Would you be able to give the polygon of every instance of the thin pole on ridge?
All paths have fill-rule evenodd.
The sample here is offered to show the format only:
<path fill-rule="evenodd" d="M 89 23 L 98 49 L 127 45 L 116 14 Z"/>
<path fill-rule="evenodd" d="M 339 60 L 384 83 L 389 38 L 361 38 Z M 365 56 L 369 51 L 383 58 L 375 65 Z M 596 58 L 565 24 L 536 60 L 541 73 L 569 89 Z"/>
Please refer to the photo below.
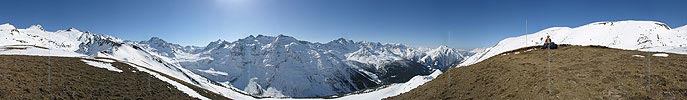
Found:
<path fill-rule="evenodd" d="M 448 31 L 447 36 L 445 41 L 444 46 L 448 47 L 449 44 L 450 46 L 451 38 L 451 31 Z"/>
<path fill-rule="evenodd" d="M 448 31 L 448 34 L 447 39 L 444 44 L 444 46 L 448 47 L 449 44 L 450 46 L 451 36 L 451 31 Z M 452 68 L 452 65 L 449 64 L 445 62 L 443 63 L 447 65 L 442 66 L 447 70 L 445 71 L 448 71 L 448 69 Z M 451 50 L 450 48 L 449 50 Z"/>
<path fill-rule="evenodd" d="M 448 35 L 447 39 L 448 38 L 446 41 L 445 45 L 448 45 L 448 41 L 450 41 L 451 36 L 451 32 L 449 30 Z M 447 76 L 449 77 L 449 84 L 451 90 L 453 86 L 452 83 L 452 79 L 451 75 Z M 447 69 L 446 67 L 446 71 L 447 71 L 453 66 L 449 65 Z"/>
<path fill-rule="evenodd" d="M 552 89 L 551 91 L 552 86 L 552 82 L 551 67 L 551 56 L 550 49 L 551 51 L 550 47 L 547 47 L 547 48 L 546 52 L 548 56 L 547 59 L 547 68 L 548 72 L 547 74 L 549 83 L 548 86 L 548 93 L 551 98 L 552 95 Z"/>
<path fill-rule="evenodd" d="M 645 59 L 648 71 L 647 69 L 647 87 L 646 85 L 647 91 L 647 95 L 651 95 L 651 86 L 650 88 L 651 82 L 651 73 L 652 75 L 651 70 L 650 60 L 648 56 L 646 57 L 645 58 Z"/>
<path fill-rule="evenodd" d="M 147 81 L 147 93 L 150 97 L 152 93 L 151 91 L 152 89 L 151 88 L 150 77 L 154 77 L 152 73 L 150 75 L 146 77 Z"/>
<path fill-rule="evenodd" d="M 525 44 L 526 48 L 528 45 L 528 35 L 527 37 L 528 31 L 528 21 L 526 18 L 525 23 L 525 42 L 526 46 Z"/>
<path fill-rule="evenodd" d="M 47 59 L 48 57 L 47 63 L 48 61 L 48 89 L 47 87 L 48 93 L 53 94 L 49 91 L 51 91 L 51 73 L 52 75 L 51 71 L 52 73 L 51 68 L 52 65 L 51 60 L 51 54 L 50 56 L 51 52 L 49 51 L 51 51 L 49 47 L 47 50 L 48 54 Z M 35 44 L 34 42 L 34 46 L 38 46 Z M 51 36 L 51 34 L 48 35 Z"/>

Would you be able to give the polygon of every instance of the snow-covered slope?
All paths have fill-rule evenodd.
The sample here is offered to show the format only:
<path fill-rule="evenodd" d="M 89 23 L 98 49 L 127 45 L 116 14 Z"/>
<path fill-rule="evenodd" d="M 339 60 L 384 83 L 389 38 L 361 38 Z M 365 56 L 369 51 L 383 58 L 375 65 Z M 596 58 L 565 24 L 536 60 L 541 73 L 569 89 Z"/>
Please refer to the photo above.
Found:
<path fill-rule="evenodd" d="M 661 51 L 687 54 L 684 50 L 687 45 L 687 26 L 672 29 L 664 23 L 652 21 L 618 21 L 616 22 L 597 22 L 574 28 L 564 27 L 556 27 L 550 28 L 531 34 L 515 37 L 506 38 L 494 46 L 486 49 L 468 58 L 462 63 L 459 65 L 464 66 L 473 64 L 489 58 L 498 54 L 520 48 L 531 46 L 542 45 L 546 36 L 551 36 L 552 41 L 558 44 L 587 45 L 593 45 L 606 46 L 612 48 L 626 49 L 631 50 L 654 51 Z"/>
<path fill-rule="evenodd" d="M 404 83 L 396 83 L 388 85 L 374 89 L 370 89 L 361 91 L 356 91 L 359 93 L 354 93 L 345 95 L 341 97 L 336 97 L 332 100 L 379 100 L 390 97 L 402 94 L 418 87 L 434 79 L 444 72 L 437 70 L 428 75 L 415 76 L 408 81 Z M 266 98 L 262 100 L 299 100 L 301 99 L 293 98 Z M 310 100 L 317 100 L 319 99 L 307 98 Z"/>
<path fill-rule="evenodd" d="M 424 76 L 416 76 L 411 79 L 407 82 L 403 83 L 392 84 L 385 88 L 369 92 L 370 93 L 365 93 L 349 95 L 342 97 L 336 99 L 345 100 L 380 100 L 384 98 L 395 96 L 409 91 L 423 84 L 432 80 L 442 73 L 440 70 L 436 70 L 432 74 Z"/>
<path fill-rule="evenodd" d="M 244 98 L 249 99 L 253 97 L 243 95 L 239 92 L 233 91 L 231 86 L 224 86 L 216 84 L 209 80 L 203 77 L 183 68 L 179 64 L 169 63 L 172 60 L 165 57 L 141 48 L 134 42 L 127 42 L 112 36 L 93 34 L 89 32 L 82 32 L 73 28 L 51 32 L 45 30 L 39 25 L 34 25 L 25 29 L 17 29 L 13 26 L 9 24 L 0 25 L 0 46 L 10 49 L 4 50 L 1 54 L 22 55 L 53 56 L 80 57 L 84 56 L 113 58 L 156 71 L 207 90 L 231 98 L 239 99 Z M 178 89 L 191 96 L 206 100 L 206 98 L 187 87 L 160 75 L 147 71 L 143 71 L 153 74 L 162 80 L 167 80 Z M 142 71 L 147 69 L 138 69 Z M 14 49 L 16 48 L 24 48 L 22 49 Z"/>
<path fill-rule="evenodd" d="M 458 64 L 463 59 L 462 52 L 443 46 L 430 51 L 426 49 L 409 47 L 399 44 L 383 44 L 375 42 L 356 42 L 342 38 L 326 43 L 313 43 L 305 41 L 301 41 L 289 36 L 267 36 L 259 35 L 251 36 L 232 42 L 220 40 L 211 43 L 204 47 L 183 47 L 170 43 L 154 38 L 138 43 L 157 50 L 150 50 L 159 52 L 176 61 L 184 67 L 192 71 L 219 83 L 232 86 L 244 91 L 250 95 L 262 97 L 316 97 L 338 95 L 386 84 L 405 82 L 418 75 L 427 75 L 435 69 L 445 70 L 446 66 Z"/>

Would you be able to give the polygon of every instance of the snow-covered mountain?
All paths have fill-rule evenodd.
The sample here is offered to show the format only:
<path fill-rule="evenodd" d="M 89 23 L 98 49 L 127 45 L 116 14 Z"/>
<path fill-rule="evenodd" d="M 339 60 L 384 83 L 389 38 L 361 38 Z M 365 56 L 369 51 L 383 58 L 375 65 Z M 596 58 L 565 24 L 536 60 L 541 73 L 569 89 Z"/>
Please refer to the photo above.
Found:
<path fill-rule="evenodd" d="M 64 52 L 72 52 L 83 56 L 112 58 L 164 74 L 185 82 L 232 99 L 256 99 L 250 96 L 271 97 L 313 97 L 337 95 L 388 84 L 406 82 L 417 75 L 428 75 L 435 70 L 444 70 L 450 66 L 460 63 L 468 52 L 442 46 L 438 48 L 423 48 L 409 47 L 399 44 L 385 44 L 374 42 L 356 42 L 342 38 L 326 43 L 315 43 L 298 40 L 292 37 L 283 35 L 275 36 L 251 36 L 231 42 L 222 40 L 212 42 L 205 47 L 185 46 L 167 42 L 159 38 L 151 38 L 150 40 L 137 42 L 123 40 L 112 36 L 83 32 L 74 28 L 52 32 L 46 31 L 38 24 L 25 29 L 18 29 L 10 24 L 1 24 L 0 29 L 0 45 L 32 45 L 48 48 L 46 52 L 37 53 L 46 56 L 63 56 L 51 53 Z M 161 76 L 160 74 L 151 73 L 162 80 L 166 80 L 177 88 L 194 97 L 205 99 L 202 95 L 186 86 Z"/>
<path fill-rule="evenodd" d="M 501 41 L 493 47 L 487 48 L 466 59 L 460 66 L 464 66 L 471 65 L 502 53 L 520 48 L 531 46 L 542 45 L 546 36 L 551 36 L 552 41 L 558 44 L 587 45 L 595 45 L 621 49 L 648 51 L 660 51 L 687 54 L 687 26 L 684 26 L 673 29 L 664 23 L 652 21 L 633 21 L 602 22 L 597 22 L 574 28 L 564 27 L 556 27 L 550 28 L 534 33 L 516 37 L 507 38 Z"/>
<path fill-rule="evenodd" d="M 399 44 L 385 44 L 374 42 L 356 42 L 342 38 L 326 43 L 315 43 L 304 41 L 288 36 L 281 35 L 277 36 L 251 36 L 231 42 L 220 40 L 211 43 L 204 47 L 182 47 L 178 45 L 164 42 L 158 38 L 152 38 L 138 43 L 148 45 L 161 54 L 167 54 L 167 57 L 174 59 L 182 66 L 192 71 L 222 84 L 233 86 L 254 96 L 267 97 L 316 97 L 342 94 L 386 84 L 406 82 L 415 76 L 429 74 L 436 69 L 444 70 L 449 66 L 458 64 L 464 59 L 462 53 L 467 51 L 460 51 L 443 46 L 435 49 L 415 48 Z"/>
<path fill-rule="evenodd" d="M 445 46 L 441 46 L 427 53 L 427 55 L 421 58 L 420 62 L 426 65 L 431 66 L 436 69 L 440 69 L 444 71 L 449 68 L 458 64 L 462 61 L 465 56 L 462 54 L 469 54 L 469 52 L 463 53 L 462 52 L 455 49 L 449 48 Z M 455 59 L 461 59 L 459 60 L 453 60 Z"/>

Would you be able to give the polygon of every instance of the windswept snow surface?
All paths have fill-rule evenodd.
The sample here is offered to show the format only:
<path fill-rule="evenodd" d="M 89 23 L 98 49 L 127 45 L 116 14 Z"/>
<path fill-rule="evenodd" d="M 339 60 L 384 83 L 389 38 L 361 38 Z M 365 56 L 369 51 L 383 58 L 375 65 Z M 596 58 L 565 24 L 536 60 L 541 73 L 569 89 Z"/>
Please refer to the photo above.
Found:
<path fill-rule="evenodd" d="M 40 56 L 50 56 L 69 57 L 86 57 L 86 55 L 81 54 L 69 51 L 66 51 L 57 49 L 50 49 L 39 47 L 27 45 L 3 45 L 5 46 L 0 46 L 0 55 L 21 55 Z"/>
<path fill-rule="evenodd" d="M 381 99 L 393 96 L 399 95 L 406 92 L 418 87 L 423 84 L 432 80 L 438 76 L 443 73 L 439 70 L 435 70 L 432 74 L 423 76 L 416 76 L 414 77 L 410 80 L 408 82 L 402 83 L 391 84 L 386 87 L 376 90 L 371 90 L 365 91 L 365 93 L 354 94 L 348 95 L 342 97 L 331 99 L 316 99 L 310 98 L 307 100 L 381 100 Z M 298 100 L 300 99 L 286 98 L 268 98 L 264 99 L 260 99 L 263 100 Z"/>
<path fill-rule="evenodd" d="M 564 27 L 556 27 L 550 28 L 531 34 L 507 38 L 501 41 L 493 47 L 487 48 L 482 52 L 476 54 L 466 59 L 460 66 L 467 66 L 484 60 L 501 53 L 525 47 L 542 45 L 546 36 L 551 36 L 552 41 L 558 44 L 587 45 L 595 45 L 621 49 L 646 51 L 665 52 L 683 54 L 687 53 L 687 26 L 672 29 L 664 23 L 652 21 L 631 21 L 601 22 L 597 22 L 574 28 Z"/>
<path fill-rule="evenodd" d="M 658 54 L 654 54 L 651 56 L 662 57 L 668 57 L 669 55 L 670 54 L 660 53 L 656 53 Z"/>
<path fill-rule="evenodd" d="M 343 100 L 381 100 L 381 99 L 393 96 L 399 95 L 399 94 L 407 92 L 423 84 L 432 80 L 442 73 L 440 70 L 436 70 L 438 71 L 434 71 L 432 74 L 425 76 L 416 76 L 407 82 L 403 83 L 392 84 L 389 86 L 385 88 L 373 91 L 372 92 L 359 94 L 349 95 L 342 97 L 336 99 Z"/>
<path fill-rule="evenodd" d="M 102 62 L 106 62 L 110 63 L 115 62 L 114 60 L 106 59 L 94 59 Z"/>
<path fill-rule="evenodd" d="M 82 59 L 81 61 L 82 61 L 89 65 L 100 68 L 104 68 L 111 71 L 119 72 L 123 72 L 123 71 L 115 67 L 114 67 L 109 63 L 100 62 L 87 60 Z"/>
<path fill-rule="evenodd" d="M 666 50 L 662 50 L 662 51 L 671 53 L 682 54 L 687 54 L 687 47 L 677 47 L 675 48 L 668 49 Z"/>
<path fill-rule="evenodd" d="M 205 70 L 197 69 L 198 71 L 206 73 L 217 76 L 217 75 L 221 75 L 225 76 L 229 74 L 228 73 L 214 70 L 214 68 L 209 68 L 211 69 Z"/>

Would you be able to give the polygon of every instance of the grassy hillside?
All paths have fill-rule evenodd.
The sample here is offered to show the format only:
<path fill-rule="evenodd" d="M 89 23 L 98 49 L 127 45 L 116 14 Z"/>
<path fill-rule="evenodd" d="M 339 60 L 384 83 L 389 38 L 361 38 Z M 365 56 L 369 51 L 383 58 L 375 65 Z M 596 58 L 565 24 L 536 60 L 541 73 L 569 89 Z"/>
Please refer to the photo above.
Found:
<path fill-rule="evenodd" d="M 409 92 L 386 99 L 397 100 L 426 100 L 449 99 L 570 99 L 687 99 L 687 55 L 671 54 L 667 57 L 656 57 L 651 55 L 656 53 L 613 49 L 601 47 L 568 46 L 553 50 L 534 50 L 522 49 L 499 55 L 473 65 L 451 69 L 437 78 Z M 633 55 L 642 55 L 646 57 L 633 57 Z"/>
<path fill-rule="evenodd" d="M 80 60 L 84 58 L 55 57 L 25 56 L 14 56 L 4 55 L 0 57 L 0 89 L 0 99 L 10 100 L 13 99 L 175 99 L 184 100 L 195 99 L 178 90 L 173 86 L 146 73 L 137 71 L 135 68 L 120 62 L 115 62 L 111 64 L 124 72 L 121 73 L 91 66 Z M 199 92 L 204 96 L 215 99 L 228 99 L 223 97 L 217 98 L 217 94 Z M 191 85 L 186 85 L 192 88 L 196 89 L 198 88 Z M 49 70 L 48 65 L 51 65 Z"/>

